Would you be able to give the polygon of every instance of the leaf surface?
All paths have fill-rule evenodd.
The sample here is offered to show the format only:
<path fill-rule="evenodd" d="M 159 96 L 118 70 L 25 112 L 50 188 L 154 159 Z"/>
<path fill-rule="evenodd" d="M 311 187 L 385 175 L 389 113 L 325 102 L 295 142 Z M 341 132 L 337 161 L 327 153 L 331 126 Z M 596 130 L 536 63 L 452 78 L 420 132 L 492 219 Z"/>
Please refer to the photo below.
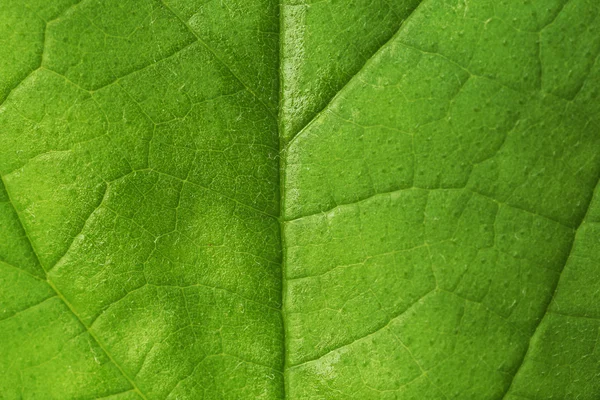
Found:
<path fill-rule="evenodd" d="M 521 2 L 443 0 L 361 1 L 200 1 L 6 0 L 0 8 L 0 177 L 0 398 L 13 399 L 350 399 L 596 399 L 600 394 L 600 273 L 600 188 L 600 111 L 597 100 L 600 87 L 600 7 L 592 0 L 540 0 Z"/>

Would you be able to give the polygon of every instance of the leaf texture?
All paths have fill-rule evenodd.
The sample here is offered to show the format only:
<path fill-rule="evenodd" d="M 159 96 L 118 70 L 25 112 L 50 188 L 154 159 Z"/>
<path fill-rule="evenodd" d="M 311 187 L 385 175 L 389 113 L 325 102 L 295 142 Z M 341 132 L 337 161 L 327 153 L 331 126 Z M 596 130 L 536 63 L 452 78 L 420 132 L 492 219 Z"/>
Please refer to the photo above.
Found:
<path fill-rule="evenodd" d="M 0 383 L 1 399 L 507 399 L 596 399 L 600 394 L 600 188 L 600 110 L 597 99 L 600 88 L 600 7 L 592 0 L 473 1 L 455 0 L 285 1 L 255 0 L 107 0 L 5 0 L 0 7 Z"/>

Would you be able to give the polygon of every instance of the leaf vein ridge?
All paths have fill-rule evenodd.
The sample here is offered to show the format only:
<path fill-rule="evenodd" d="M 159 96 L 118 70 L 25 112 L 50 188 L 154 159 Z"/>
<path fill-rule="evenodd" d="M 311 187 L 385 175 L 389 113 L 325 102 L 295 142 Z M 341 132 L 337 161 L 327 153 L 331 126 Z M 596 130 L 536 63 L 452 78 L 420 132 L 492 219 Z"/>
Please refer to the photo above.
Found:
<path fill-rule="evenodd" d="M 360 68 L 352 75 L 348 77 L 346 83 L 330 98 L 328 102 L 323 108 L 312 115 L 311 119 L 294 133 L 292 137 L 288 138 L 286 148 L 287 149 L 296 138 L 319 118 L 323 114 L 326 112 L 329 107 L 346 89 L 348 87 L 355 77 L 365 70 L 375 57 L 382 51 L 391 44 L 401 31 L 405 24 L 412 16 L 416 14 L 418 9 L 426 0 L 421 0 L 419 3 L 401 23 L 395 33 L 391 35 L 389 39 L 384 43 L 368 57 Z"/>
<path fill-rule="evenodd" d="M 46 66 L 41 66 L 38 68 L 46 70 L 60 76 L 78 88 L 86 92 L 92 93 L 99 91 L 103 89 L 119 83 L 122 80 L 136 73 L 143 71 L 152 67 L 158 64 L 163 61 L 167 60 L 175 56 L 191 47 L 198 42 L 198 40 L 194 40 L 178 49 L 167 55 L 156 60 L 154 60 L 150 63 L 135 69 L 130 70 L 122 75 L 116 77 L 111 81 L 107 83 L 97 87 L 85 88 L 69 79 L 69 78 L 61 73 L 50 68 Z"/>
<path fill-rule="evenodd" d="M 402 316 L 412 308 L 418 304 L 423 302 L 426 298 L 438 292 L 438 288 L 433 288 L 425 293 L 410 305 L 404 308 L 399 312 L 393 315 L 384 323 L 375 328 L 370 332 L 352 340 L 352 341 L 339 345 L 329 350 L 325 353 L 293 365 L 290 365 L 289 368 L 295 368 L 308 363 L 316 361 L 334 352 L 374 335 L 379 332 L 389 327 L 391 323 Z"/>
<path fill-rule="evenodd" d="M 197 41 L 205 47 L 215 58 L 222 65 L 228 70 L 237 81 L 241 83 L 244 87 L 266 110 L 276 121 L 277 117 L 273 112 L 270 106 L 269 106 L 257 95 L 255 91 L 246 84 L 233 70 L 220 56 L 218 52 L 211 47 L 190 27 L 189 23 L 185 20 L 163 0 L 159 0 L 162 5 L 181 22 L 192 35 L 196 37 Z"/>
<path fill-rule="evenodd" d="M 20 310 L 18 310 L 8 315 L 0 317 L 0 322 L 2 322 L 17 316 L 27 311 L 38 307 L 41 306 L 48 301 L 59 296 L 55 295 L 53 295 L 45 298 L 41 301 L 35 304 L 31 305 L 28 306 Z"/>
<path fill-rule="evenodd" d="M 500 201 L 490 196 L 465 186 L 447 187 L 427 187 L 411 186 L 383 192 L 378 192 L 365 197 L 361 198 L 345 203 L 341 203 L 329 208 L 292 218 L 284 220 L 284 222 L 289 223 L 318 215 L 323 215 L 339 208 L 350 206 L 368 201 L 378 197 L 388 196 L 405 191 L 416 190 L 423 190 L 427 191 L 440 190 L 467 190 L 475 194 L 494 202 L 496 204 L 512 208 L 549 220 L 566 228 L 572 230 L 577 229 L 551 216 L 539 213 L 517 205 L 506 202 Z"/>
<path fill-rule="evenodd" d="M 575 231 L 569 252 L 565 258 L 565 261 L 559 274 L 551 291 L 551 295 L 545 306 L 537 324 L 533 330 L 528 342 L 526 351 L 522 355 L 521 359 L 512 376 L 509 383 L 506 388 L 505 392 L 501 395 L 500 400 L 504 400 L 510 392 L 516 377 L 520 371 L 531 349 L 531 342 L 536 335 L 540 326 L 547 316 L 547 315 L 555 312 L 551 311 L 550 307 L 556 294 L 561 278 L 565 268 L 573 253 L 577 233 L 586 220 L 587 214 L 593 201 L 595 192 L 600 182 L 600 175 L 599 175 L 594 186 L 586 208 L 586 214 L 583 216 L 575 229 Z"/>
<path fill-rule="evenodd" d="M 142 399 L 147 400 L 146 396 L 139 388 L 135 382 L 125 371 L 121 365 L 117 362 L 92 330 L 84 322 L 64 296 L 49 278 L 46 273 L 46 281 L 55 293 L 58 298 L 60 298 L 67 308 L 97 344 L 101 350 L 105 353 L 108 358 L 121 374 L 129 383 L 133 389 Z M 14 210 L 20 224 L 30 245 L 37 262 L 44 268 L 38 256 L 32 241 L 11 198 L 9 189 L 4 181 L 4 179 L 0 174 L 0 181 L 4 186 L 9 202 Z"/>

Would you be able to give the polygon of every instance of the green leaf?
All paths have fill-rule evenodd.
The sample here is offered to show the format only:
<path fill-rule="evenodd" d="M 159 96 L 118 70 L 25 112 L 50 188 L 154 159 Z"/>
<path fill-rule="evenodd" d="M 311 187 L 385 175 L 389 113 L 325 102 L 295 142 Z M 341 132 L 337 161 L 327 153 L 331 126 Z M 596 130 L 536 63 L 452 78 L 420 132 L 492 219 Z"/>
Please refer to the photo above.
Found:
<path fill-rule="evenodd" d="M 0 399 L 473 399 L 597 399 L 600 395 L 600 109 L 600 6 L 593 0 L 468 1 L 464 0 L 354 0 L 350 1 L 264 0 L 4 0 L 0 7 Z"/>

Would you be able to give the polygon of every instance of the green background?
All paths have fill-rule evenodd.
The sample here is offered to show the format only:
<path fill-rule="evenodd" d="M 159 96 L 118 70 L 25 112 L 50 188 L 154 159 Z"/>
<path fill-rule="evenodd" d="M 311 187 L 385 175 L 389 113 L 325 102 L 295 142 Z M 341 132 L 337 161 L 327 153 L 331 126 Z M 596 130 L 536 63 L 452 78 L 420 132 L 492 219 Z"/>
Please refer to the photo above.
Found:
<path fill-rule="evenodd" d="M 283 0 L 106 0 L 3 0 L 0 11 L 0 399 L 474 399 L 597 399 L 600 395 L 600 167 L 600 6 L 595 0 Z"/>

